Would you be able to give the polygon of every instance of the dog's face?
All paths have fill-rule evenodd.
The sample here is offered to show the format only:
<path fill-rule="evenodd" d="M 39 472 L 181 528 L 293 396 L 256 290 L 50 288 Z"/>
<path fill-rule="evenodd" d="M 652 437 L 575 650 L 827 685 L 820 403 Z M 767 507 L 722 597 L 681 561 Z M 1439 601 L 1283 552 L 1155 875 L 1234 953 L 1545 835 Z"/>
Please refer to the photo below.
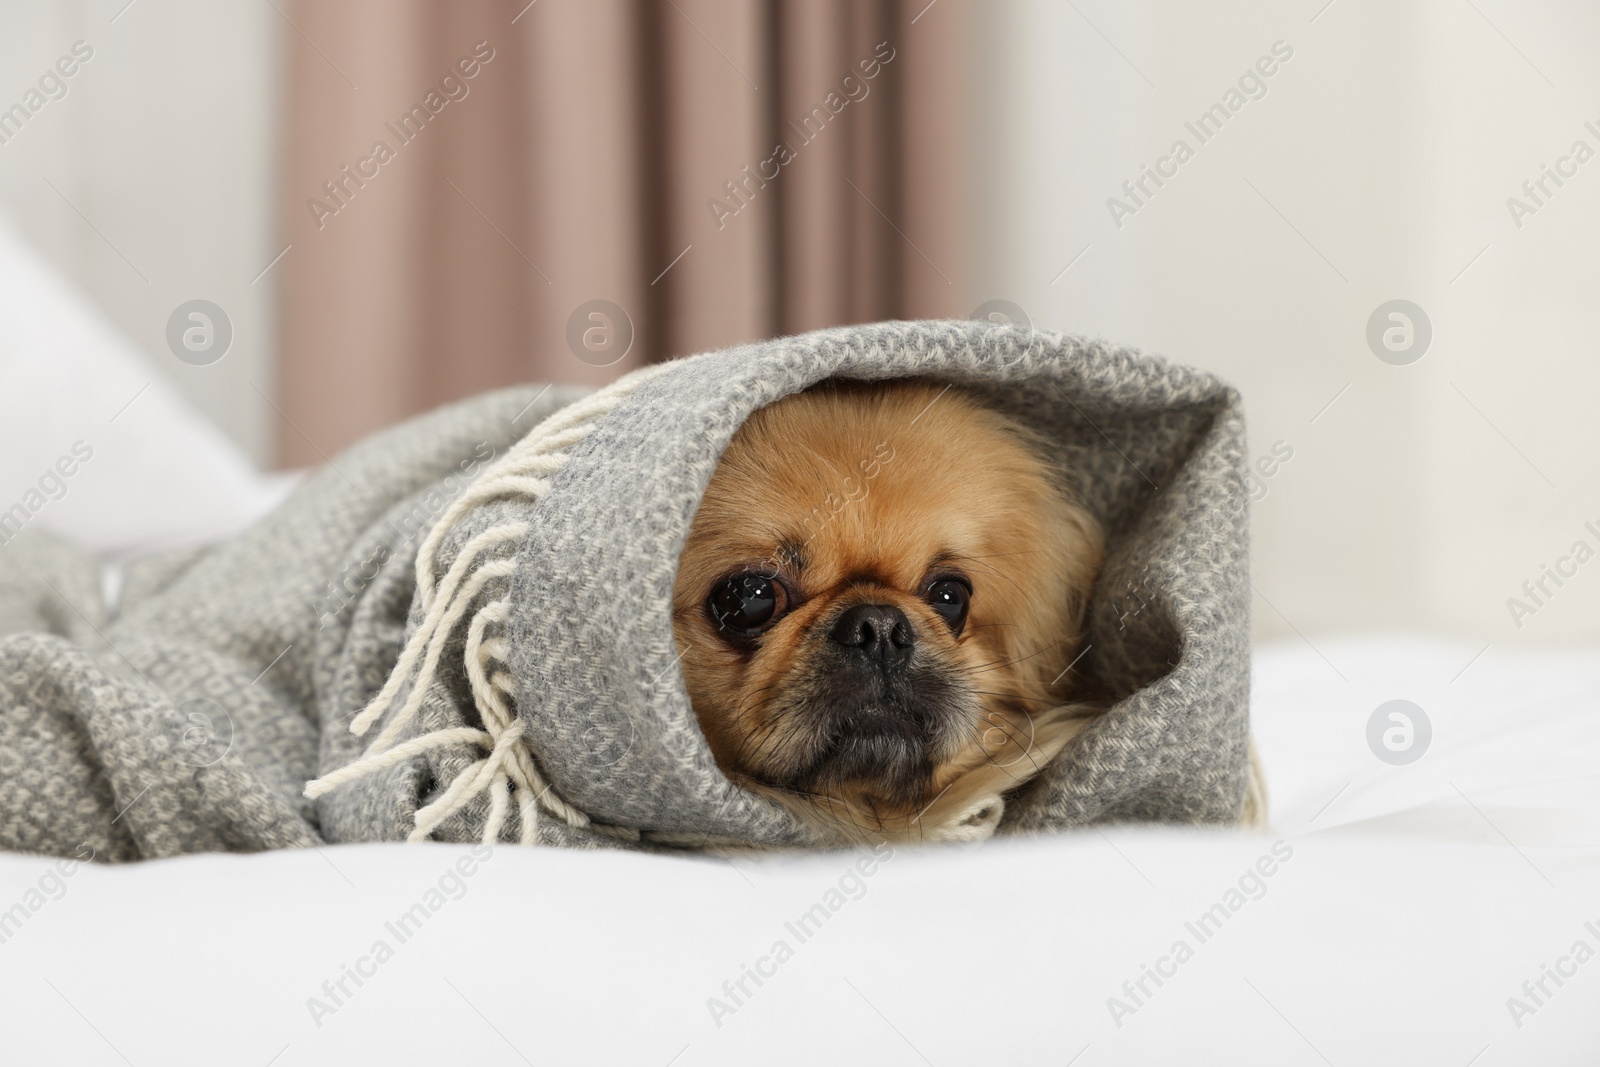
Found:
<path fill-rule="evenodd" d="M 910 381 L 871 385 L 838 382 L 792 396 L 755 413 L 734 437 L 711 480 L 686 540 L 674 592 L 674 627 L 692 705 L 721 768 L 739 779 L 882 821 L 911 818 L 957 778 L 1009 746 L 1027 748 L 1037 716 L 1064 703 L 1073 680 L 1067 668 L 1078 652 L 1082 609 L 1100 561 L 1102 539 L 1093 518 L 1072 503 L 1026 433 L 960 390 Z"/>

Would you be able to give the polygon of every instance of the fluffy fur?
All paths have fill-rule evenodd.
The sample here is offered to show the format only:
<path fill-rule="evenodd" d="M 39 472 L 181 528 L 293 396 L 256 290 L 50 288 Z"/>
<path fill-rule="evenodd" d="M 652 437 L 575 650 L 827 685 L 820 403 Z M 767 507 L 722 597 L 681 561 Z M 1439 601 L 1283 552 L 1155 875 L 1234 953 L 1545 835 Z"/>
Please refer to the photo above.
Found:
<path fill-rule="evenodd" d="M 1073 701 L 1084 608 L 1102 558 L 1102 533 L 1091 515 L 1073 502 L 1042 441 L 963 390 L 921 380 L 874 384 L 830 382 L 756 411 L 733 438 L 708 486 L 683 548 L 674 593 L 674 626 L 692 706 L 721 768 L 737 780 L 768 793 L 844 839 L 986 836 L 1000 816 L 1001 796 L 1040 770 L 1096 712 Z"/>

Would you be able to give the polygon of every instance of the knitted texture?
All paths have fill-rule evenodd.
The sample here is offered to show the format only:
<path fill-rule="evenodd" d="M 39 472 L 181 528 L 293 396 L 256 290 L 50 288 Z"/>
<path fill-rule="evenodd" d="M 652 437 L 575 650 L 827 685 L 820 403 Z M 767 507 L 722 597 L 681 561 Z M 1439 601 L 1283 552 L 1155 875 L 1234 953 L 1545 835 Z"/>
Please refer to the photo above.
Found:
<path fill-rule="evenodd" d="M 832 375 L 872 380 L 916 376 L 967 386 L 1041 433 L 1106 532 L 1107 558 L 1088 616 L 1088 648 L 1072 670 L 1109 710 L 1007 804 L 1001 832 L 1039 832 L 1116 819 L 1227 823 L 1238 818 L 1247 782 L 1249 601 L 1243 423 L 1237 393 L 1212 376 L 1095 341 L 972 322 L 893 322 L 825 331 L 718 351 L 645 370 L 606 390 L 523 387 L 477 397 L 368 438 L 307 479 L 286 503 L 246 532 L 208 549 L 147 560 L 130 570 L 116 611 L 102 604 L 94 567 L 69 547 L 27 532 L 0 549 L 0 848 L 124 860 L 210 850 L 246 851 L 347 841 L 484 839 L 581 847 L 813 844 L 819 839 L 786 809 L 732 783 L 717 769 L 687 701 L 670 624 L 677 557 L 705 486 L 730 437 L 752 411 Z"/>

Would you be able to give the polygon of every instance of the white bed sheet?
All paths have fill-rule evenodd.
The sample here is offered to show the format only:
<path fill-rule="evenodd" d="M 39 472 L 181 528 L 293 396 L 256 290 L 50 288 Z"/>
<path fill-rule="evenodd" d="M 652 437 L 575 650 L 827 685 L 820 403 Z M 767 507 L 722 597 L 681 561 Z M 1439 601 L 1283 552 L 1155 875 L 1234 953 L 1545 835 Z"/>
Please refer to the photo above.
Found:
<path fill-rule="evenodd" d="M 114 869 L 82 867 L 0 944 L 0 1062 L 97 1064 L 600 1063 L 657 1065 L 866 1063 L 1007 1064 L 1594 1064 L 1600 1051 L 1600 959 L 1575 962 L 1577 941 L 1600 951 L 1600 813 L 1594 757 L 1600 750 L 1600 668 L 1589 654 L 1483 655 L 1456 643 L 1392 637 L 1264 647 L 1256 660 L 1255 726 L 1275 797 L 1274 833 L 1259 835 L 1128 828 L 963 849 L 901 850 L 863 878 L 844 854 L 754 861 L 497 849 L 467 877 L 449 877 L 468 850 L 443 846 L 364 846 L 250 856 L 207 856 Z M 1415 765 L 1391 768 L 1366 749 L 1365 721 L 1375 705 L 1399 695 L 1422 705 L 1434 722 L 1433 748 Z M 41 858 L 0 856 L 0 909 L 25 899 L 51 869 Z M 1190 927 L 1278 845 L 1279 852 L 1202 939 Z M 441 905 L 403 942 L 389 925 L 418 903 Z M 804 941 L 788 926 L 817 904 L 840 904 Z M 758 965 L 772 975 L 737 1001 L 722 987 Z M 1535 1002 L 1524 989 L 1549 967 L 1573 972 Z M 371 973 L 335 999 L 325 988 L 350 967 Z M 794 951 L 781 964 L 771 955 L 778 940 Z M 1171 973 L 1158 987 L 1144 965 Z"/>
<path fill-rule="evenodd" d="M 1514 654 L 1419 637 L 1369 637 L 1267 646 L 1256 657 L 1254 730 L 1268 772 L 1275 832 L 1257 835 L 1124 828 L 942 851 L 903 850 L 862 878 L 843 854 L 756 861 L 497 849 L 466 878 L 454 866 L 472 853 L 446 846 L 368 846 L 59 870 L 48 859 L 0 854 L 0 1064 L 643 1064 L 1174 1064 L 1592 1064 L 1600 1060 L 1600 958 L 1574 962 L 1575 943 L 1600 949 L 1600 659 L 1591 652 Z M 101 317 L 25 248 L 0 234 L 0 509 L 10 506 L 80 437 L 96 455 L 35 518 L 109 555 L 219 536 L 247 522 L 283 494 L 284 481 L 260 476 Z M 1431 718 L 1433 745 L 1418 763 L 1390 767 L 1367 749 L 1365 721 L 1380 702 L 1411 699 Z M 1203 941 L 1188 927 L 1233 889 L 1240 905 Z M 784 924 L 836 901 L 840 906 L 804 941 Z M 386 926 L 420 903 L 428 916 L 404 942 Z M 723 989 L 751 966 L 773 972 L 745 995 Z M 770 956 L 780 939 L 794 951 L 780 966 Z M 1158 987 L 1144 965 L 1171 971 Z M 1558 986 L 1545 967 L 1572 970 Z M 371 971 L 357 987 L 346 967 Z"/>

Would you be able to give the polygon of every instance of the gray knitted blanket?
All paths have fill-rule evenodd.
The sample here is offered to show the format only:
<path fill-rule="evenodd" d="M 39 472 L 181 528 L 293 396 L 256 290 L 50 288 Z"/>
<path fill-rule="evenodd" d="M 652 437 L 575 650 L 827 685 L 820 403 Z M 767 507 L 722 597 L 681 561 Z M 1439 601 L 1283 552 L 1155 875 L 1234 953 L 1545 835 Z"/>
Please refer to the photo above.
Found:
<path fill-rule="evenodd" d="M 669 611 L 676 560 L 703 488 L 729 438 L 751 411 L 831 375 L 873 379 L 921 375 L 972 387 L 1046 435 L 1106 531 L 1108 556 L 1092 606 L 1082 671 L 1110 709 L 1008 802 L 999 832 L 1043 831 L 1117 819 L 1225 823 L 1238 819 L 1247 788 L 1248 597 L 1243 424 L 1236 392 L 1212 376 L 1098 342 L 978 322 L 897 322 L 816 332 L 692 357 L 640 371 L 603 390 L 525 387 L 488 394 L 408 422 L 357 444 L 303 482 L 286 503 L 242 534 L 205 549 L 147 560 L 129 569 L 117 605 L 104 603 L 97 567 L 71 547 L 27 532 L 0 547 L 0 848 L 120 861 L 212 850 L 245 851 L 359 841 L 484 840 L 587 847 L 824 844 L 797 817 L 720 774 L 694 719 L 677 666 Z"/>

